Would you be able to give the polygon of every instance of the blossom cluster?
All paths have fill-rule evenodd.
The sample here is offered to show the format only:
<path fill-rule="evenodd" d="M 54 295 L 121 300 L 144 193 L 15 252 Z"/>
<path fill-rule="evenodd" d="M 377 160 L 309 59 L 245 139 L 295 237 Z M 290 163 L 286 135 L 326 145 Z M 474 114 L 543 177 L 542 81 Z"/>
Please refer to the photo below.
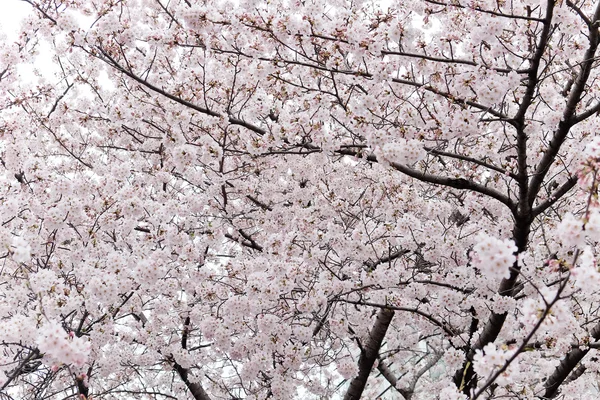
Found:
<path fill-rule="evenodd" d="M 356 361 L 350 358 L 346 358 L 340 361 L 339 361 L 337 366 L 337 370 L 344 379 L 351 379 L 358 374 L 358 369 Z"/>
<path fill-rule="evenodd" d="M 510 267 L 514 264 L 517 259 L 515 254 L 518 250 L 513 241 L 509 239 L 502 240 L 486 235 L 481 235 L 479 241 L 474 247 L 475 254 L 472 260 L 473 266 L 481 271 L 482 274 L 493 279 L 508 278 L 510 275 Z"/>
<path fill-rule="evenodd" d="M 67 333 L 59 323 L 51 321 L 40 329 L 40 335 L 37 340 L 37 344 L 40 351 L 44 354 L 44 358 L 54 364 L 63 364 L 72 365 L 78 367 L 82 367 L 87 361 L 90 349 L 89 342 L 82 338 L 76 336 L 71 332 Z"/>
<path fill-rule="evenodd" d="M 591 293 L 597 290 L 600 285 L 600 274 L 595 256 L 591 246 L 586 246 L 579 256 L 579 265 L 571 270 L 571 275 L 574 280 L 576 286 L 586 293 Z"/>
<path fill-rule="evenodd" d="M 508 359 L 511 357 L 511 352 L 498 347 L 493 343 L 489 343 L 481 350 L 477 350 L 474 359 L 474 369 L 479 376 L 488 378 L 498 369 L 503 367 Z M 502 373 L 495 382 L 502 387 L 513 382 L 515 377 L 518 376 L 519 372 L 518 368 L 519 364 L 515 362 L 516 363 L 511 363 L 507 370 Z"/>
<path fill-rule="evenodd" d="M 30 259 L 31 255 L 31 247 L 27 241 L 20 237 L 15 237 L 13 240 L 13 248 L 14 246 L 13 259 L 17 262 L 26 262 Z"/>
<path fill-rule="evenodd" d="M 561 222 L 557 228 L 557 236 L 561 241 L 565 245 L 570 247 L 573 246 L 579 246 L 585 243 L 585 234 L 583 230 L 583 222 L 572 214 L 567 212 L 564 216 Z"/>
<path fill-rule="evenodd" d="M 426 154 L 421 143 L 417 140 L 406 140 L 402 139 L 401 141 L 394 143 L 388 143 L 383 146 L 382 151 L 383 156 L 386 161 L 403 164 L 413 164 L 425 158 Z"/>
<path fill-rule="evenodd" d="M 577 329 L 578 322 L 569 308 L 568 302 L 560 301 L 556 301 L 558 293 L 549 288 L 540 288 L 538 297 L 530 297 L 524 300 L 520 307 L 520 311 L 521 315 L 518 320 L 527 330 L 533 329 L 543 317 L 543 320 L 536 333 L 536 337 L 546 340 L 554 338 L 558 338 L 562 339 L 574 336 Z M 567 340 L 567 347 L 569 341 Z"/>

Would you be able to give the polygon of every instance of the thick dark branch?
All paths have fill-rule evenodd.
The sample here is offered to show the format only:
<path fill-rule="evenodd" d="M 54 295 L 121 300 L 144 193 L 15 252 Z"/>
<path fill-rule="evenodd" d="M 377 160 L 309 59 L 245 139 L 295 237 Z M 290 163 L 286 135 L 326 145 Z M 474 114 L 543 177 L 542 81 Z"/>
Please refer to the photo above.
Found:
<path fill-rule="evenodd" d="M 589 350 L 587 349 L 583 350 L 579 348 L 570 351 L 561 361 L 559 365 L 551 376 L 545 381 L 545 392 L 543 398 L 546 399 L 550 399 L 556 397 L 559 388 L 568 376 L 585 356 Z"/>
<path fill-rule="evenodd" d="M 567 0 L 566 2 L 567 6 L 575 11 L 588 27 L 591 27 L 592 22 L 589 19 L 581 9 L 580 7 L 579 7 L 571 1 Z"/>
<path fill-rule="evenodd" d="M 541 21 L 543 24 L 543 28 L 533 56 L 530 60 L 530 67 L 528 74 L 526 89 L 524 95 L 514 119 L 518 121 L 522 124 L 526 113 L 532 102 L 538 85 L 539 84 L 538 73 L 542 58 L 547 49 L 547 45 L 550 38 L 552 25 L 551 24 L 555 2 L 553 1 L 548 1 L 547 3 L 545 19 Z"/>
<path fill-rule="evenodd" d="M 244 240 L 227 233 L 223 236 L 238 243 L 243 246 L 262 252 L 264 248 L 256 242 L 252 237 L 241 229 L 237 230 Z"/>
<path fill-rule="evenodd" d="M 194 398 L 196 400 L 211 400 L 211 399 L 202 386 L 198 383 L 193 383 L 189 381 L 188 376 L 188 370 L 180 365 L 174 361 L 174 369 L 179 375 Z"/>
<path fill-rule="evenodd" d="M 560 187 L 546 200 L 541 203 L 537 206 L 532 209 L 532 213 L 534 217 L 542 213 L 554 204 L 559 200 L 575 186 L 578 180 L 576 176 L 572 176 Z"/>
<path fill-rule="evenodd" d="M 439 327 L 450 337 L 456 336 L 459 332 L 452 327 L 445 323 L 438 320 L 434 317 L 429 314 L 422 311 L 416 308 L 401 307 L 397 306 L 387 305 L 374 303 L 366 301 L 354 301 L 343 299 L 339 299 L 339 301 L 352 304 L 373 307 L 390 310 L 397 311 L 409 312 L 423 317 L 435 325 Z"/>
<path fill-rule="evenodd" d="M 534 54 L 530 61 L 531 67 L 528 74 L 526 89 L 522 100 L 514 119 L 516 123 L 517 133 L 517 159 L 518 171 L 519 193 L 519 210 L 523 215 L 528 214 L 533 203 L 533 200 L 529 198 L 536 195 L 529 192 L 529 181 L 527 159 L 527 144 L 528 138 L 525 132 L 525 116 L 534 99 L 536 89 L 539 84 L 538 73 L 542 58 L 544 54 L 551 35 L 551 23 L 555 2 L 551 0 L 547 2 L 545 19 L 539 41 Z"/>
<path fill-rule="evenodd" d="M 89 388 L 85 383 L 83 378 L 81 377 L 76 377 L 75 380 L 78 392 L 83 398 L 83 399 L 87 399 L 89 396 Z"/>
<path fill-rule="evenodd" d="M 151 83 L 135 74 L 127 68 L 124 67 L 111 56 L 102 47 L 96 47 L 102 56 L 99 58 L 118 71 L 151 90 L 177 103 L 206 115 L 214 117 L 223 118 L 224 116 L 219 113 L 197 105 L 172 94 L 152 84 Z M 241 126 L 254 132 L 263 135 L 267 132 L 265 130 L 240 119 L 236 118 L 232 116 L 228 116 L 229 124 Z"/>
<path fill-rule="evenodd" d="M 448 58 L 435 57 L 424 55 L 426 54 L 411 53 L 399 51 L 394 51 L 382 50 L 381 53 L 383 55 L 394 55 L 406 57 L 411 58 L 416 58 L 431 61 L 437 62 L 459 64 L 463 64 L 473 66 L 478 66 L 477 62 L 467 60 Z M 506 72 L 510 72 L 510 70 L 506 70 Z"/>
<path fill-rule="evenodd" d="M 191 320 L 189 316 L 187 316 L 184 321 L 184 325 L 183 327 L 181 343 L 182 349 L 187 350 L 187 343 L 189 335 L 190 330 L 190 326 Z"/>
<path fill-rule="evenodd" d="M 544 385 L 545 389 L 544 398 L 549 399 L 556 397 L 557 394 L 560 387 L 567 378 L 575 369 L 580 362 L 585 356 L 589 352 L 589 348 L 582 349 L 580 348 L 574 348 L 566 354 L 551 376 L 546 381 Z M 589 334 L 596 341 L 600 341 L 600 323 L 597 323 Z"/>
<path fill-rule="evenodd" d="M 529 202 L 532 204 L 539 191 L 544 180 L 571 128 L 578 120 L 574 120 L 576 108 L 580 101 L 590 75 L 595 60 L 595 56 L 599 42 L 599 36 L 597 24 L 600 19 L 600 3 L 598 3 L 594 14 L 592 25 L 589 30 L 589 46 L 580 65 L 580 71 L 575 81 L 574 86 L 569 95 L 562 119 L 539 163 L 531 179 L 529 187 Z"/>
<path fill-rule="evenodd" d="M 353 379 L 348 390 L 343 400 L 359 400 L 361 397 L 377 357 L 390 324 L 394 315 L 394 311 L 387 309 L 381 309 L 378 314 L 375 323 L 358 361 L 359 372 L 358 376 Z"/>
<path fill-rule="evenodd" d="M 517 175 L 510 173 L 504 169 L 495 165 L 489 163 L 475 158 L 454 153 L 437 150 L 433 148 L 427 147 L 423 147 L 428 153 L 432 154 L 456 159 L 473 163 L 484 167 L 502 174 L 509 176 L 514 179 L 517 179 Z"/>
<path fill-rule="evenodd" d="M 410 251 L 408 250 L 400 250 L 381 258 L 374 261 L 367 261 L 363 263 L 368 269 L 370 271 L 374 271 L 377 267 L 379 265 L 387 263 L 396 259 L 406 254 L 410 253 Z"/>
<path fill-rule="evenodd" d="M 406 390 L 402 388 L 398 388 L 397 385 L 398 380 L 394 374 L 381 358 L 379 358 L 377 366 L 378 370 L 381 374 L 395 390 L 396 390 L 406 399 L 408 399 L 410 395 Z"/>
<path fill-rule="evenodd" d="M 469 190 L 480 193 L 495 199 L 506 205 L 509 209 L 514 210 L 515 206 L 514 202 L 504 194 L 494 189 L 463 178 L 453 178 L 443 177 L 422 172 L 401 164 L 395 163 L 389 163 L 394 169 L 420 181 L 439 185 L 461 190 Z M 357 157 L 361 157 L 361 152 L 348 148 L 344 148 L 336 151 L 337 154 L 347 155 Z M 365 158 L 371 162 L 378 162 L 376 156 L 371 154 Z"/>
<path fill-rule="evenodd" d="M 576 380 L 584 374 L 587 369 L 585 365 L 583 364 L 579 364 L 579 366 L 565 379 L 564 383 L 567 384 Z"/>
<path fill-rule="evenodd" d="M 447 3 L 435 0 L 424 0 L 428 3 L 438 5 L 467 9 L 487 14 L 510 19 L 518 19 L 522 20 L 540 22 L 544 22 L 544 19 L 534 17 L 512 14 L 508 14 L 497 11 L 487 10 L 482 8 L 478 6 L 468 6 L 462 5 L 457 2 Z"/>
<path fill-rule="evenodd" d="M 270 206 L 260 201 L 254 197 L 250 195 L 245 196 L 256 205 L 266 211 L 273 211 L 273 208 Z"/>
<path fill-rule="evenodd" d="M 472 345 L 466 348 L 466 360 L 462 368 L 456 371 L 453 379 L 456 385 L 466 394 L 470 396 L 477 383 L 477 377 L 473 368 L 473 360 L 477 350 L 481 350 L 486 345 L 495 341 L 502 329 L 508 313 L 501 314 L 492 312 L 487 322 L 483 328 L 476 342 Z M 517 216 L 513 230 L 513 239 L 517 247 L 519 253 L 526 251 L 532 220 L 532 216 Z M 503 278 L 501 282 L 497 293 L 501 296 L 514 297 L 522 288 L 518 281 L 520 270 L 518 263 L 516 261 L 510 269 L 510 274 L 509 278 Z M 480 322 L 476 318 L 472 319 L 472 327 L 476 329 Z"/>
<path fill-rule="evenodd" d="M 442 282 L 438 282 L 430 280 L 418 279 L 413 279 L 403 282 L 399 282 L 399 286 L 400 285 L 410 284 L 411 282 L 420 283 L 428 285 L 443 287 L 457 291 L 462 293 L 469 294 L 473 293 L 476 290 L 473 288 L 462 288 L 457 286 Z"/>
<path fill-rule="evenodd" d="M 424 54 L 412 53 L 400 51 L 396 51 L 382 50 L 381 53 L 383 55 L 393 55 L 411 58 L 415 58 L 425 60 L 436 62 L 456 64 L 461 64 L 473 66 L 479 66 L 476 62 L 468 60 L 457 59 L 451 58 L 446 58 L 429 56 Z M 511 72 L 507 68 L 505 72 Z"/>
<path fill-rule="evenodd" d="M 546 307 L 534 327 L 524 339 L 519 347 L 505 362 L 503 366 L 495 371 L 488 379 L 484 385 L 478 389 L 476 393 L 470 399 L 475 400 L 481 396 L 489 387 L 495 383 L 499 376 L 505 372 L 509 368 L 510 364 L 514 362 L 518 356 L 528 348 L 530 341 L 542 325 L 544 321 L 550 313 L 552 307 L 561 299 L 561 295 L 568 282 L 568 276 L 563 281 L 555 296 L 550 303 L 547 303 Z"/>
<path fill-rule="evenodd" d="M 499 314 L 493 311 L 475 343 L 467 349 L 466 360 L 462 368 L 456 371 L 453 378 L 455 383 L 459 389 L 470 395 L 470 389 L 476 387 L 476 377 L 473 368 L 473 360 L 477 350 L 481 350 L 487 344 L 495 341 L 499 334 L 507 317 L 507 313 Z M 502 279 L 498 292 L 502 296 L 513 296 L 518 274 L 515 267 L 511 271 L 511 277 Z"/>
<path fill-rule="evenodd" d="M 438 95 L 444 98 L 453 103 L 458 104 L 463 104 L 481 110 L 509 123 L 514 124 L 512 120 L 502 113 L 493 109 L 489 106 L 483 105 L 479 103 L 472 101 L 456 97 L 451 94 L 437 89 L 433 87 L 423 83 L 418 83 L 410 80 L 395 78 L 392 79 L 393 82 L 411 86 L 421 88 L 430 92 Z"/>
<path fill-rule="evenodd" d="M 598 115 L 599 112 L 600 114 L 600 102 L 599 102 L 592 106 L 588 109 L 576 115 L 572 118 L 572 121 L 573 125 L 574 125 L 585 120 L 590 117 L 594 115 Z"/>

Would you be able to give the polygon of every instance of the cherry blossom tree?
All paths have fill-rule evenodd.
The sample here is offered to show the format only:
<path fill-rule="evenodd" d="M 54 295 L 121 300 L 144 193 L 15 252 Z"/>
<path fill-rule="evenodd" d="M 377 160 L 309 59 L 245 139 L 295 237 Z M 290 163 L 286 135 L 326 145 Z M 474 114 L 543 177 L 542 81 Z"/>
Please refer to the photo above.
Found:
<path fill-rule="evenodd" d="M 0 399 L 373 399 L 592 398 L 598 394 L 600 331 L 600 275 L 595 244 L 600 240 L 600 142 L 598 138 L 600 1 L 584 0 L 425 0 L 389 3 L 354 0 L 251 1 L 187 0 L 23 0 L 32 7 L 17 42 L 3 42 L 0 63 L 0 321 Z"/>

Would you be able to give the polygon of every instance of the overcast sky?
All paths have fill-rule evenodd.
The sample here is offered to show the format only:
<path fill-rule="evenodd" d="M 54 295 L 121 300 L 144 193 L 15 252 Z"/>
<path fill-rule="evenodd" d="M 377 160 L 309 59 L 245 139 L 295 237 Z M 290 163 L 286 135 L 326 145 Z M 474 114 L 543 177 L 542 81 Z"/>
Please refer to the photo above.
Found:
<path fill-rule="evenodd" d="M 6 33 L 9 38 L 10 39 L 15 37 L 19 28 L 19 24 L 22 19 L 31 9 L 30 5 L 21 0 L 0 0 L 1 7 L 0 10 L 0 30 Z"/>

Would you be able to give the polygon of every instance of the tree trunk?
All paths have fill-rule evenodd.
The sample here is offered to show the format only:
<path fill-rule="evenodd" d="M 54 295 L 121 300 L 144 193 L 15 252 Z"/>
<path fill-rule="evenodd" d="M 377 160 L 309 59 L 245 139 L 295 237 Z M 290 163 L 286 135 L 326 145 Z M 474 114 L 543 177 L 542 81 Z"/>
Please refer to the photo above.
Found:
<path fill-rule="evenodd" d="M 585 349 L 575 348 L 568 352 L 557 367 L 552 375 L 546 380 L 545 385 L 546 390 L 544 394 L 544 398 L 549 399 L 556 397 L 557 394 L 560 387 L 565 380 L 572 372 L 589 351 L 589 348 Z M 596 341 L 600 340 L 600 323 L 597 323 L 590 333 L 591 338 L 595 339 Z"/>
<path fill-rule="evenodd" d="M 363 392 L 375 361 L 376 361 L 384 338 L 394 315 L 394 311 L 387 309 L 381 309 L 378 314 L 374 325 L 367 342 L 362 352 L 358 362 L 359 370 L 359 374 L 353 379 L 343 400 L 359 400 Z"/>
<path fill-rule="evenodd" d="M 178 373 L 185 384 L 193 396 L 195 400 L 212 400 L 209 396 L 205 391 L 201 385 L 197 383 L 193 383 L 188 380 L 188 370 L 182 367 L 182 366 L 175 362 L 174 364 L 174 368 Z"/>

